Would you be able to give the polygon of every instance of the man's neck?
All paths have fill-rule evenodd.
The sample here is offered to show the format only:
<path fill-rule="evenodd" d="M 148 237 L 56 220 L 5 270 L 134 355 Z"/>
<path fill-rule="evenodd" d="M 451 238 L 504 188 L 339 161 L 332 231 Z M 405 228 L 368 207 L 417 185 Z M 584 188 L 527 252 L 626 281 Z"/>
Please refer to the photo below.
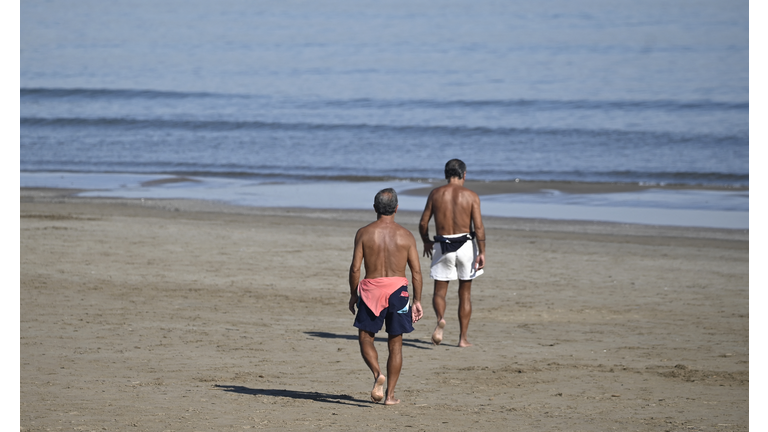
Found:
<path fill-rule="evenodd" d="M 390 223 L 394 222 L 395 214 L 390 215 L 386 215 L 378 214 L 377 212 L 377 221 L 383 222 L 386 223 Z"/>
<path fill-rule="evenodd" d="M 447 180 L 448 184 L 452 184 L 460 186 L 463 186 L 465 180 L 464 178 L 452 177 Z"/>

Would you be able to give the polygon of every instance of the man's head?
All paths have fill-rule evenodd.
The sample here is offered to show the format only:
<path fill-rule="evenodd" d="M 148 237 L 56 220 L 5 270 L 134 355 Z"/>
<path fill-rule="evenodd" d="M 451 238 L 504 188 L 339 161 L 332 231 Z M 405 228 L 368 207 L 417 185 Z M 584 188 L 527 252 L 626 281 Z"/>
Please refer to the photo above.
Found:
<path fill-rule="evenodd" d="M 445 178 L 448 180 L 454 177 L 461 179 L 464 179 L 464 175 L 466 171 L 466 164 L 462 161 L 458 159 L 452 159 L 447 162 L 445 166 Z"/>
<path fill-rule="evenodd" d="M 391 188 L 386 188 L 377 193 L 374 200 L 374 208 L 378 215 L 388 216 L 393 214 L 396 212 L 398 205 L 398 199 L 395 190 Z"/>

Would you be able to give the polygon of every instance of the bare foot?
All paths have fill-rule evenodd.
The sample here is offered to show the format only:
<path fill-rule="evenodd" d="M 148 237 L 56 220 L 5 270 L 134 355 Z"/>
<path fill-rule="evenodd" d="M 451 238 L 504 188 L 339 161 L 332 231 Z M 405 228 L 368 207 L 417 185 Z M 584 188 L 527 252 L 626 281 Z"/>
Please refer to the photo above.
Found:
<path fill-rule="evenodd" d="M 435 345 L 439 345 L 442 341 L 443 337 L 443 330 L 446 324 L 444 319 L 441 319 L 438 323 L 433 333 L 431 338 L 433 342 Z"/>
<path fill-rule="evenodd" d="M 464 340 L 460 340 L 458 347 L 467 347 L 474 346 L 465 339 Z"/>
<path fill-rule="evenodd" d="M 379 374 L 379 375 L 374 384 L 374 386 L 371 392 L 371 398 L 373 402 L 380 402 L 384 397 L 384 386 L 386 382 L 386 378 L 383 374 Z"/>
<path fill-rule="evenodd" d="M 399 404 L 401 400 L 392 398 L 387 398 L 384 403 L 386 405 L 392 405 Z"/>

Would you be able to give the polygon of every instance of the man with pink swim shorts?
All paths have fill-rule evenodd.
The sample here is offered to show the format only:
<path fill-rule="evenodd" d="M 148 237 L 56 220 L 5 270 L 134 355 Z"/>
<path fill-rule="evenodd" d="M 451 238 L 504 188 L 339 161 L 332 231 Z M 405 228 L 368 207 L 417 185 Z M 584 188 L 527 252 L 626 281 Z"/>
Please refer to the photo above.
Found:
<path fill-rule="evenodd" d="M 422 280 L 418 252 L 414 236 L 406 229 L 393 221 L 399 204 L 394 189 L 388 188 L 378 192 L 373 201 L 378 220 L 358 230 L 355 237 L 353 258 L 349 272 L 349 285 L 350 289 L 349 310 L 356 315 L 354 326 L 358 328 L 360 346 L 362 357 L 374 376 L 374 385 L 370 395 L 373 402 L 384 400 L 384 404 L 391 405 L 401 402 L 393 395 L 402 367 L 402 334 L 413 331 L 413 324 L 423 316 L 421 302 Z M 378 362 L 378 354 L 374 345 L 375 333 L 379 331 L 385 323 L 388 336 L 389 357 L 387 363 L 387 376 L 382 375 Z M 414 292 L 412 309 L 409 306 L 408 280 L 405 275 L 406 265 L 411 269 Z M 366 277 L 360 281 L 360 270 L 364 262 Z"/>

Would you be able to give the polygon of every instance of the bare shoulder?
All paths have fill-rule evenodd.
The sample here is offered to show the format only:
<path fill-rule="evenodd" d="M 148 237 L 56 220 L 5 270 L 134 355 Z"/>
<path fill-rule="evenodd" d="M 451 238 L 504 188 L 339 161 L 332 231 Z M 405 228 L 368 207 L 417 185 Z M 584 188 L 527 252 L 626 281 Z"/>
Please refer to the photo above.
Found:
<path fill-rule="evenodd" d="M 400 237 L 409 240 L 413 240 L 415 243 L 415 238 L 411 232 L 411 231 L 399 224 L 396 224 L 397 234 Z"/>
<path fill-rule="evenodd" d="M 470 197 L 473 201 L 479 201 L 479 195 L 475 192 L 463 186 L 461 186 L 461 193 L 466 196 Z"/>
<path fill-rule="evenodd" d="M 453 185 L 449 184 L 446 184 L 433 189 L 430 193 L 428 200 L 438 203 L 441 201 L 445 200 L 447 195 L 450 194 L 451 190 L 453 189 Z"/>
<path fill-rule="evenodd" d="M 412 233 L 407 229 L 401 225 L 396 223 L 395 226 L 396 229 L 398 234 L 406 234 L 412 236 Z"/>
<path fill-rule="evenodd" d="M 369 224 L 364 226 L 358 229 L 355 239 L 361 239 L 367 236 L 371 231 L 375 229 L 372 225 L 375 223 L 371 223 Z"/>

